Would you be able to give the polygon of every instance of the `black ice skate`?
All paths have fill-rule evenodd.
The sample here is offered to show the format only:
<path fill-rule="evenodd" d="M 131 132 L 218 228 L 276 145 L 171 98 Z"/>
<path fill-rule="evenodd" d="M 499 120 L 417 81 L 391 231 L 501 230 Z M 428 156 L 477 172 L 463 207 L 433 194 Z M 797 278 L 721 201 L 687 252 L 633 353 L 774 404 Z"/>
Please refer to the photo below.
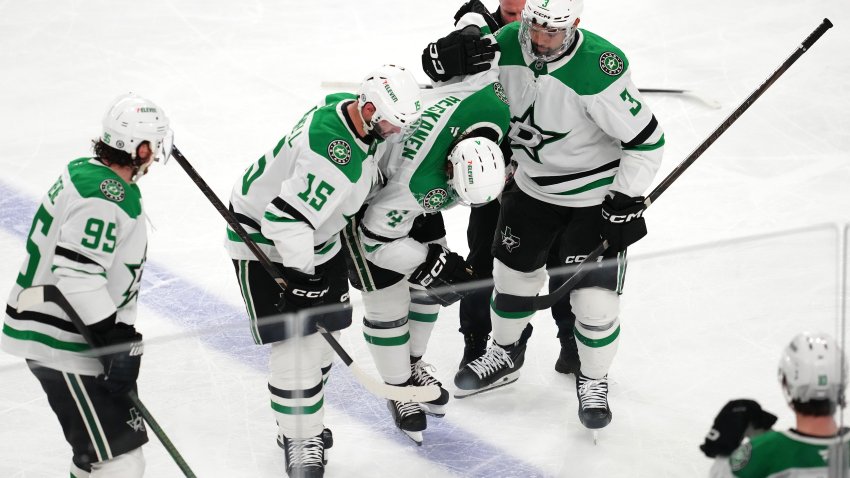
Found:
<path fill-rule="evenodd" d="M 581 364 L 579 356 L 575 337 L 570 333 L 567 338 L 560 337 L 561 346 L 560 353 L 555 365 L 555 370 L 560 373 L 565 374 L 571 374 L 578 376 L 580 372 L 580 366 Z"/>
<path fill-rule="evenodd" d="M 494 341 L 483 355 L 469 363 L 456 373 L 454 381 L 459 390 L 453 395 L 457 398 L 462 398 L 506 385 L 516 381 L 519 377 L 519 370 L 523 364 L 526 347 L 525 341 L 521 340 L 511 345 L 501 346 Z"/>
<path fill-rule="evenodd" d="M 607 397 L 608 391 L 608 382 L 607 375 L 599 379 L 592 379 L 580 373 L 579 373 L 576 383 L 576 387 L 579 404 L 578 413 L 581 423 L 588 429 L 595 430 L 603 428 L 611 422 L 612 418 L 612 414 L 608 405 Z"/>
<path fill-rule="evenodd" d="M 290 478 L 320 478 L 324 476 L 324 469 L 327 462 L 328 450 L 333 444 L 333 437 L 330 429 L 326 428 L 319 435 L 304 439 L 291 439 L 282 435 L 278 435 L 277 443 L 285 452 L 286 472 Z"/>
<path fill-rule="evenodd" d="M 464 350 L 462 358 L 458 367 L 459 370 L 466 366 L 468 363 L 481 356 L 486 352 L 487 346 L 490 336 L 488 335 L 481 336 L 474 334 L 464 334 Z"/>
<path fill-rule="evenodd" d="M 397 427 L 416 443 L 421 447 L 423 440 L 422 431 L 427 428 L 427 424 L 426 417 L 419 403 L 415 402 L 405 403 L 399 402 L 392 400 L 388 400 L 387 405 L 392 415 Z M 407 383 L 413 386 L 412 379 Z"/>
<path fill-rule="evenodd" d="M 449 400 L 449 392 L 443 388 L 441 383 L 430 373 L 436 370 L 433 366 L 422 361 L 420 357 L 415 357 L 411 356 L 411 384 L 418 386 L 437 385 L 440 389 L 440 395 L 437 399 L 427 402 L 420 402 L 421 408 L 426 414 L 437 417 L 443 417 L 445 414 L 446 406 Z"/>

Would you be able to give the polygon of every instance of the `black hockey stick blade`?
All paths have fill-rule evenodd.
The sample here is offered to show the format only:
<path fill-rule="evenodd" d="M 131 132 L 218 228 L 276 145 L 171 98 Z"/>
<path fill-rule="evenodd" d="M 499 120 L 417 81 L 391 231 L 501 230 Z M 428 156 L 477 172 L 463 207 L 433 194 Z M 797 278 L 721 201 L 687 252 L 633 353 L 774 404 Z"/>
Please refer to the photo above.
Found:
<path fill-rule="evenodd" d="M 74 326 L 91 348 L 95 349 L 100 345 L 73 307 L 59 289 L 54 285 L 44 285 L 24 289 L 19 293 L 17 310 L 19 313 L 31 309 L 36 306 L 48 302 L 56 304 L 69 318 Z M 127 395 L 138 410 L 140 414 L 160 441 L 166 450 L 187 478 L 195 478 L 196 476 L 164 431 L 146 407 L 141 401 L 135 391 L 131 390 Z"/>
<path fill-rule="evenodd" d="M 362 371 L 332 334 L 322 327 L 318 327 L 319 332 L 362 385 L 372 393 L 383 398 L 402 402 L 425 401 L 435 400 L 440 394 L 439 386 L 433 385 L 415 387 L 411 386 L 392 386 L 376 380 Z M 279 270 L 273 264 L 266 254 L 260 249 L 231 212 L 227 208 L 177 147 L 173 144 L 171 154 L 225 220 L 230 227 L 242 240 L 251 251 L 264 269 L 276 282 L 282 291 L 286 289 L 287 285 Z"/>
<path fill-rule="evenodd" d="M 830 20 L 825 18 L 775 71 L 750 94 L 703 142 L 654 188 L 647 197 L 644 204 L 648 207 L 699 158 L 756 100 L 792 65 L 833 25 Z M 533 297 L 525 297 L 499 293 L 494 300 L 494 306 L 499 310 L 507 312 L 520 312 L 546 309 L 563 299 L 578 282 L 591 269 L 584 264 L 594 264 L 596 260 L 607 248 L 607 243 L 603 242 L 592 251 L 568 280 L 550 294 Z"/>

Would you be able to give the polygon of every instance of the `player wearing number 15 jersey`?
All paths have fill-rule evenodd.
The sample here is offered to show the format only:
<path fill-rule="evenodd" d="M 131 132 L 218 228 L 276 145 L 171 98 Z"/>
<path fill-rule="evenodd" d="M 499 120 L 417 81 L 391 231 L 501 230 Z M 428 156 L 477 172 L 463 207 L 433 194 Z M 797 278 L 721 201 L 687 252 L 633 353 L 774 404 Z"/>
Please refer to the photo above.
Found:
<path fill-rule="evenodd" d="M 277 145 L 247 169 L 232 191 L 230 208 L 252 238 L 278 267 L 287 284 L 283 293 L 238 236 L 228 228 L 226 246 L 233 261 L 250 320 L 253 337 L 258 344 L 271 344 L 269 388 L 273 413 L 279 426 L 279 445 L 284 448 L 288 474 L 292 476 L 322 476 L 324 469 L 324 450 L 332 444 L 330 432 L 323 424 L 323 384 L 332 362 L 332 350 L 316 332 L 317 323 L 329 331 L 338 331 L 351 324 L 346 263 L 341 251 L 339 233 L 361 207 L 379 178 L 375 155 L 384 149 L 383 142 L 402 142 L 416 129 L 421 113 L 419 87 L 413 75 L 403 68 L 387 65 L 366 76 L 357 95 L 342 93 L 327 96 L 321 104 L 309 110 Z M 295 323 L 294 317 L 278 315 L 336 303 L 338 308 L 324 314 L 309 314 L 305 321 Z"/>

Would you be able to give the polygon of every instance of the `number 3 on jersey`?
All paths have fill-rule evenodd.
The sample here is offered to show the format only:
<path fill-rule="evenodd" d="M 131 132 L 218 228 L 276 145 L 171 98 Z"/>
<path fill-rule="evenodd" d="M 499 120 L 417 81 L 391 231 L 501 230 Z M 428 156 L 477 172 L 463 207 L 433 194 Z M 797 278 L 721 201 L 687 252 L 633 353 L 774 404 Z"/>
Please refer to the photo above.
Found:
<path fill-rule="evenodd" d="M 334 192 L 335 188 L 322 180 L 313 192 L 313 186 L 315 179 L 315 175 L 308 173 L 307 178 L 307 189 L 297 195 L 302 200 L 310 205 L 314 209 L 319 212 L 326 202 L 329 196 Z"/>

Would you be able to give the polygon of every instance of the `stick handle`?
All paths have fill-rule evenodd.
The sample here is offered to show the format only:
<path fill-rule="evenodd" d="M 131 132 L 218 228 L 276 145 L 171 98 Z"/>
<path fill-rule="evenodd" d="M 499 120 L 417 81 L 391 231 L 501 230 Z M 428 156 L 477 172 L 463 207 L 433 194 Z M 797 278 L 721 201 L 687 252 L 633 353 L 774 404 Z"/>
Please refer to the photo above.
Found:
<path fill-rule="evenodd" d="M 692 151 L 690 155 L 677 166 L 647 197 L 645 203 L 648 207 L 682 174 L 755 102 L 758 98 L 826 32 L 833 25 L 828 19 L 824 19 L 822 23 L 811 33 L 805 39 L 785 61 L 736 108 L 704 141 Z"/>

